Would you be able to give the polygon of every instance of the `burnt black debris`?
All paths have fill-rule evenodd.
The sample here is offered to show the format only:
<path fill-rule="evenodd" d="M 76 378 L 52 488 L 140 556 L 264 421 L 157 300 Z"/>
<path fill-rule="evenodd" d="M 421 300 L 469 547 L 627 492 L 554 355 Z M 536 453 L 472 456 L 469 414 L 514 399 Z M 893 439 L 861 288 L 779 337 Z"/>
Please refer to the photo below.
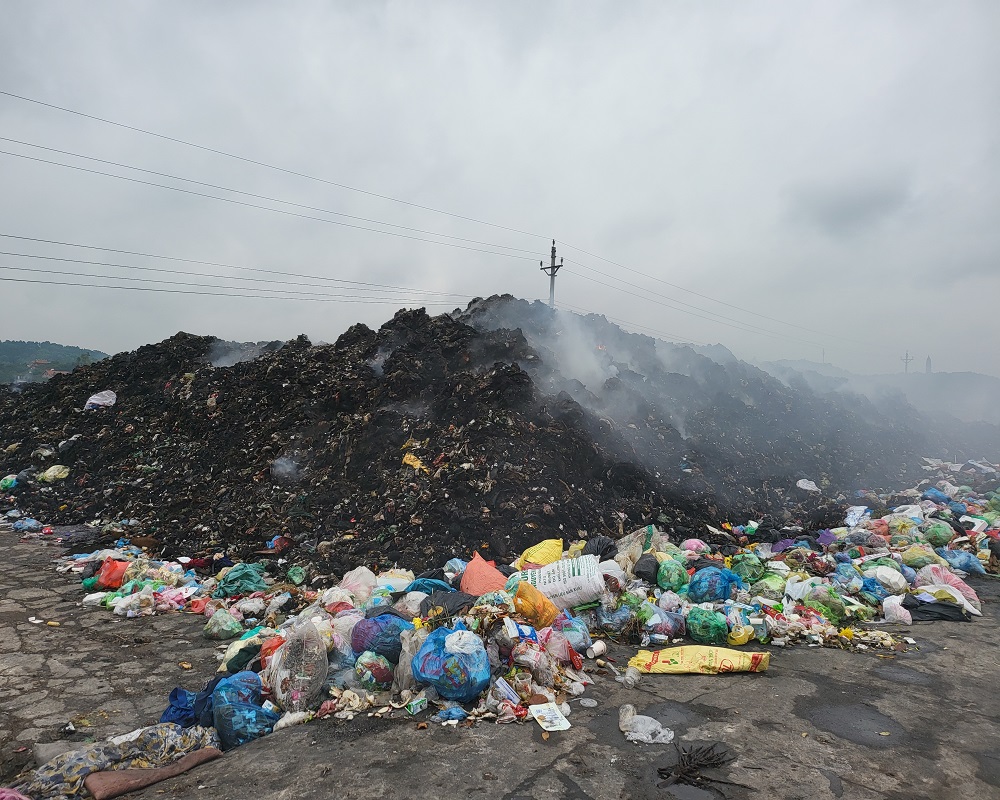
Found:
<path fill-rule="evenodd" d="M 855 489 L 910 483 L 920 455 L 940 451 L 917 417 L 893 420 L 859 399 L 854 409 L 790 386 L 734 358 L 715 360 L 693 349 L 627 333 L 599 317 L 584 318 L 506 297 L 494 297 L 434 318 L 420 310 L 400 311 L 377 331 L 355 324 L 333 344 L 313 346 L 305 335 L 283 344 L 240 346 L 186 333 L 83 367 L 17 393 L 0 392 L 0 475 L 64 463 L 71 471 L 68 479 L 45 485 L 29 479 L 16 489 L 21 509 L 53 524 L 132 520 L 169 555 L 225 550 L 246 558 L 280 534 L 296 543 L 285 556 L 329 574 L 362 564 L 384 567 L 397 562 L 418 570 L 476 550 L 505 561 L 541 538 L 613 535 L 646 523 L 702 535 L 705 523 L 762 519 L 775 526 L 800 521 L 816 530 L 839 518 Z M 118 394 L 114 407 L 83 411 L 87 397 L 106 388 Z M 824 500 L 793 486 L 806 476 L 824 488 Z"/>

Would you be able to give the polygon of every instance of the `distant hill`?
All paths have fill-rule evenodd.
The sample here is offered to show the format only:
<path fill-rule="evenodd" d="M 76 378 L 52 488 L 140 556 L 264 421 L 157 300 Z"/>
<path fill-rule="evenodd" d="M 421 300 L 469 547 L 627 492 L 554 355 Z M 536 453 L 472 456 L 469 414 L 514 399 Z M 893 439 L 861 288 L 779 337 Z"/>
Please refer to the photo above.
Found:
<path fill-rule="evenodd" d="M 8 384 L 18 380 L 29 382 L 43 381 L 55 373 L 72 371 L 75 367 L 104 359 L 109 355 L 99 350 L 86 349 L 48 342 L 38 342 L 7 340 L 1 340 L 0 345 L 0 384 Z"/>

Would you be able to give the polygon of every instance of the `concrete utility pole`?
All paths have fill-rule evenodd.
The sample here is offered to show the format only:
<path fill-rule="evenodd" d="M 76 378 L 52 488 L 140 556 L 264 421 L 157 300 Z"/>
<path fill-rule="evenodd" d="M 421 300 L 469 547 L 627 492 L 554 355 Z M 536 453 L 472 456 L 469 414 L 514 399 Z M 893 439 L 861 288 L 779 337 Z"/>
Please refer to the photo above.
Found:
<path fill-rule="evenodd" d="M 900 358 L 904 363 L 904 373 L 908 373 L 908 366 L 910 362 L 914 360 L 914 357 L 910 357 L 907 349 L 905 356 Z"/>
<path fill-rule="evenodd" d="M 554 291 L 556 274 L 563 265 L 563 260 L 561 257 L 558 266 L 556 263 L 556 243 L 553 239 L 551 251 L 551 262 L 549 266 L 545 266 L 543 260 L 540 264 L 540 270 L 546 272 L 550 277 L 550 290 L 549 303 L 550 307 L 554 307 Z"/>

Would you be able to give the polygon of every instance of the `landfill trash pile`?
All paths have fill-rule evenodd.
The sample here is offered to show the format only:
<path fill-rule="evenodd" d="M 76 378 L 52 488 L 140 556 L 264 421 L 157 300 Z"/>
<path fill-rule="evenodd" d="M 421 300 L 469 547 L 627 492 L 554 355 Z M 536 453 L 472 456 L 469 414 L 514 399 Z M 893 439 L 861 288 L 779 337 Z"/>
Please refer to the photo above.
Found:
<path fill-rule="evenodd" d="M 180 611 L 205 617 L 203 636 L 226 643 L 216 677 L 201 687 L 177 687 L 165 701 L 161 725 L 144 731 L 156 741 L 191 735 L 185 754 L 204 746 L 228 750 L 286 727 L 328 717 L 349 721 L 360 713 L 380 718 L 419 717 L 420 724 L 520 723 L 532 718 L 547 734 L 571 727 L 574 700 L 579 706 L 597 674 L 634 688 L 647 675 L 755 673 L 767 670 L 774 648 L 802 644 L 860 651 L 905 649 L 906 641 L 878 626 L 926 620 L 969 621 L 981 614 L 980 598 L 966 579 L 1000 572 L 1000 487 L 979 491 L 949 480 L 957 474 L 937 461 L 937 479 L 901 493 L 913 501 L 876 517 L 866 505 L 849 507 L 841 526 L 825 530 L 782 529 L 779 539 L 753 522 L 716 531 L 728 543 L 716 546 L 697 538 L 677 540 L 651 524 L 618 538 L 548 539 L 534 543 L 509 564 L 498 564 L 477 552 L 419 574 L 397 566 L 375 572 L 363 565 L 349 571 L 334 585 L 305 587 L 288 574 L 269 574 L 271 563 L 200 557 L 159 560 L 124 539 L 111 549 L 63 556 L 58 569 L 82 579 L 83 605 L 133 618 Z M 108 750 L 98 749 L 42 766 L 17 784 L 29 797 L 51 797 L 85 776 L 87 765 L 108 761 Z M 666 744 L 675 734 L 628 703 L 619 709 L 619 726 L 625 738 L 638 744 Z M 604 639 L 642 647 L 623 671 L 605 657 Z M 23 537 L 51 539 L 57 534 L 20 528 Z"/>
<path fill-rule="evenodd" d="M 872 423 L 876 411 L 852 412 L 780 382 L 740 361 L 724 366 L 690 349 L 623 332 L 603 319 L 573 317 L 579 330 L 558 330 L 572 315 L 505 297 L 473 302 L 467 310 L 431 318 L 422 311 L 402 311 L 377 331 L 355 325 L 332 345 L 312 346 L 304 336 L 282 345 L 228 347 L 214 338 L 181 334 L 32 386 L 17 395 L 0 390 L 0 474 L 26 516 L 53 524 L 100 523 L 99 545 L 137 535 L 166 560 L 194 553 L 225 553 L 247 560 L 263 549 L 302 568 L 307 583 L 364 564 L 374 569 L 398 563 L 420 570 L 478 549 L 503 562 L 542 536 L 617 536 L 639 524 L 658 524 L 677 537 L 702 536 L 719 545 L 727 538 L 703 531 L 702 522 L 753 518 L 772 531 L 796 521 L 815 530 L 839 524 L 848 494 L 860 485 L 906 485 L 919 475 L 917 452 L 927 437 L 895 421 Z M 821 492 L 798 489 L 805 474 Z"/>

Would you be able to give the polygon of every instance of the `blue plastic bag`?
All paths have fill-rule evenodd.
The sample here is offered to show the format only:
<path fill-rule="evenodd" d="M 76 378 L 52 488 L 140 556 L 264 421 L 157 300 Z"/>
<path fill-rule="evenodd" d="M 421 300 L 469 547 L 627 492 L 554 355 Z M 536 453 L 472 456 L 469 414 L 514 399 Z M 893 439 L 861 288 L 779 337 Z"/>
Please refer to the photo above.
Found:
<path fill-rule="evenodd" d="M 948 504 L 951 502 L 951 498 L 943 492 L 935 488 L 927 488 L 922 494 L 920 500 L 930 500 L 938 504 Z"/>
<path fill-rule="evenodd" d="M 971 574 L 986 574 L 985 569 L 977 557 L 973 554 L 963 550 L 949 550 L 943 547 L 934 549 L 936 553 L 947 561 L 949 566 L 955 570 L 959 570 Z"/>
<path fill-rule="evenodd" d="M 881 583 L 874 578 L 864 578 L 859 594 L 872 605 L 877 606 L 890 594 Z"/>
<path fill-rule="evenodd" d="M 412 672 L 415 680 L 420 684 L 434 686 L 442 697 L 462 703 L 470 702 L 478 697 L 489 685 L 491 677 L 489 659 L 481 640 L 473 634 L 474 640 L 462 636 L 462 646 L 470 648 L 468 652 L 451 652 L 455 646 L 447 640 L 450 635 L 467 630 L 460 622 L 454 629 L 438 628 L 428 636 L 412 661 Z"/>
<path fill-rule="evenodd" d="M 360 620 L 353 628 L 351 634 L 351 646 L 355 653 L 372 652 L 384 657 L 392 664 L 397 664 L 400 658 L 401 648 L 400 636 L 403 630 L 413 630 L 412 624 L 393 614 L 382 614 L 373 618 Z"/>
<path fill-rule="evenodd" d="M 177 687 L 172 690 L 168 700 L 168 704 L 159 721 L 163 723 L 174 723 L 186 728 L 194 725 L 197 720 L 194 705 L 197 694 L 184 689 L 181 687 Z"/>
<path fill-rule="evenodd" d="M 592 640 L 586 624 L 582 619 L 573 616 L 567 611 L 562 611 L 550 626 L 553 630 L 563 632 L 575 652 L 584 653 L 592 644 Z"/>
<path fill-rule="evenodd" d="M 695 572 L 688 585 L 688 596 L 691 602 L 696 604 L 706 602 L 721 601 L 731 599 L 733 588 L 746 588 L 741 578 L 730 570 L 716 567 L 706 567 Z"/>
<path fill-rule="evenodd" d="M 259 676 L 252 672 L 242 672 L 220 681 L 213 694 L 213 715 L 214 725 L 218 732 L 222 749 L 227 750 L 245 744 L 271 732 L 281 716 L 258 705 L 260 699 L 262 686 Z"/>

